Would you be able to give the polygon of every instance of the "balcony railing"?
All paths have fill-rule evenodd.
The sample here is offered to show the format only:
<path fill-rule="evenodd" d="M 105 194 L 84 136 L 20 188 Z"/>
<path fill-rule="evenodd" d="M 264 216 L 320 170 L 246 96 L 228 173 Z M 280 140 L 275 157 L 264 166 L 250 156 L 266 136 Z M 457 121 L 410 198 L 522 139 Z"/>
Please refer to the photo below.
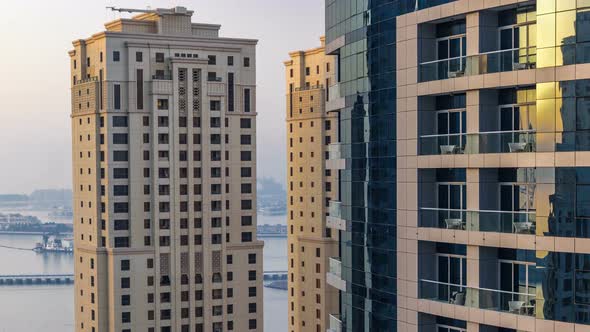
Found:
<path fill-rule="evenodd" d="M 295 88 L 294 90 L 297 91 L 303 91 L 319 89 L 323 89 L 323 85 L 319 84 L 321 85 L 304 86 Z"/>
<path fill-rule="evenodd" d="M 477 211 L 450 209 L 428 208 L 420 208 L 419 215 L 419 226 L 423 227 L 484 232 L 513 233 L 511 234 L 535 234 L 536 224 L 536 211 L 499 211 L 483 210 Z"/>
<path fill-rule="evenodd" d="M 462 285 L 430 280 L 422 279 L 419 282 L 419 298 L 475 308 L 504 312 L 521 315 L 531 316 L 535 315 L 536 303 L 535 287 L 529 287 L 529 290 L 534 294 L 513 292 L 493 289 L 469 287 Z M 519 288 L 518 284 L 513 288 Z"/>
<path fill-rule="evenodd" d="M 335 84 L 328 87 L 327 96 L 327 101 L 325 107 L 327 112 L 338 111 L 345 108 L 345 99 L 340 93 L 340 84 Z"/>
<path fill-rule="evenodd" d="M 342 217 L 342 204 L 340 201 L 330 200 L 329 203 L 329 216 L 335 218 L 341 219 Z"/>
<path fill-rule="evenodd" d="M 172 75 L 170 74 L 159 74 L 155 75 L 152 75 L 152 80 L 172 80 Z"/>
<path fill-rule="evenodd" d="M 330 273 L 340 278 L 341 278 L 342 267 L 341 262 L 339 259 L 339 258 L 330 257 L 329 260 L 329 273 Z"/>
<path fill-rule="evenodd" d="M 518 131 L 508 131 L 486 132 L 482 132 L 477 135 L 472 135 L 468 139 L 468 144 L 471 139 L 471 146 L 477 152 L 471 152 L 468 146 L 468 153 L 503 153 L 526 152 L 536 152 L 536 131 L 532 130 L 520 130 Z"/>
<path fill-rule="evenodd" d="M 342 266 L 341 261 L 337 258 L 329 257 L 329 269 L 326 274 L 326 283 L 342 291 L 346 291 L 347 285 L 346 287 L 346 282 L 342 277 Z"/>
<path fill-rule="evenodd" d="M 94 76 L 95 77 L 91 77 L 84 79 L 75 81 L 75 83 L 74 85 L 84 84 L 89 83 L 93 83 L 98 82 L 98 77 Z"/>
<path fill-rule="evenodd" d="M 328 331 L 331 332 L 341 332 L 342 330 L 342 323 L 340 319 L 340 316 L 336 314 L 330 314 L 329 319 L 329 327 Z"/>
<path fill-rule="evenodd" d="M 419 155 L 456 154 L 504 153 L 532 152 L 536 151 L 536 130 L 519 130 L 517 131 L 500 131 L 473 133 L 445 134 L 424 135 L 419 137 Z"/>
<path fill-rule="evenodd" d="M 450 154 L 464 154 L 467 140 L 467 134 L 461 133 L 459 134 L 442 134 L 426 135 L 420 136 L 419 143 L 419 155 L 425 155 Z"/>
<path fill-rule="evenodd" d="M 343 158 L 342 149 L 342 144 L 340 143 L 332 143 L 328 145 L 329 159 L 332 160 L 336 160 L 341 159 Z"/>
<path fill-rule="evenodd" d="M 326 226 L 329 228 L 339 230 L 343 230 L 343 231 L 347 230 L 346 224 L 346 220 L 344 220 L 342 210 L 342 204 L 340 201 L 330 200 L 328 210 L 328 215 L 326 219 Z"/>
<path fill-rule="evenodd" d="M 470 56 L 464 56 L 425 62 L 419 65 L 419 81 L 422 82 L 467 76 L 511 71 L 536 68 L 536 47 L 529 47 L 527 48 L 519 48 L 504 50 L 493 51 Z"/>
<path fill-rule="evenodd" d="M 340 97 L 340 86 L 339 84 L 335 84 L 328 87 L 329 100 L 333 100 L 341 98 Z"/>

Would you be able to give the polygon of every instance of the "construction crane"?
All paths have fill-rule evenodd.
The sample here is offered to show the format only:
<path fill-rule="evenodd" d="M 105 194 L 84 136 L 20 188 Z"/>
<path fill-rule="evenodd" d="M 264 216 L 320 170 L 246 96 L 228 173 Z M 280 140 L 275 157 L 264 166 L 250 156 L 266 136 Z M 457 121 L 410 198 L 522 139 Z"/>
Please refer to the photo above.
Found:
<path fill-rule="evenodd" d="M 130 13 L 156 13 L 156 10 L 148 9 L 141 9 L 123 8 L 111 7 L 113 6 L 109 7 L 106 7 L 106 8 L 111 10 L 112 11 L 120 12 L 121 13 L 125 12 Z"/>
<path fill-rule="evenodd" d="M 114 11 L 122 13 L 124 12 L 129 13 L 158 13 L 160 12 L 156 9 L 157 10 L 151 9 L 143 9 L 123 8 L 114 7 L 110 6 L 112 7 L 107 7 L 105 8 L 112 10 L 110 11 Z M 178 6 L 174 8 L 174 13 L 179 14 L 186 14 L 187 12 L 187 8 Z"/>

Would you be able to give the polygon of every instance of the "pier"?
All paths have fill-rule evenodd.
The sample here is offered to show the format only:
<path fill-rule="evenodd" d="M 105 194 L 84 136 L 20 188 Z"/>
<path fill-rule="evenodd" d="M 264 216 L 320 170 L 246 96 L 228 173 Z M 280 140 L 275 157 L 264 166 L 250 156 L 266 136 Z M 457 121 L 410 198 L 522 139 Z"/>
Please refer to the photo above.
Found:
<path fill-rule="evenodd" d="M 0 275 L 0 286 L 25 285 L 43 285 L 66 284 L 70 284 L 74 282 L 74 274 L 39 274 L 37 275 Z"/>
<path fill-rule="evenodd" d="M 0 275 L 0 286 L 23 285 L 37 285 L 60 284 L 70 284 L 74 282 L 74 274 L 37 274 L 35 275 Z M 263 278 L 264 282 L 282 281 L 287 280 L 287 271 L 264 271 Z"/>
<path fill-rule="evenodd" d="M 287 280 L 287 271 L 265 271 L 263 275 L 263 280 L 266 281 L 272 281 Z"/>
<path fill-rule="evenodd" d="M 287 290 L 288 279 L 288 275 L 287 271 L 265 271 L 263 277 L 264 287 L 277 289 L 282 290 Z"/>

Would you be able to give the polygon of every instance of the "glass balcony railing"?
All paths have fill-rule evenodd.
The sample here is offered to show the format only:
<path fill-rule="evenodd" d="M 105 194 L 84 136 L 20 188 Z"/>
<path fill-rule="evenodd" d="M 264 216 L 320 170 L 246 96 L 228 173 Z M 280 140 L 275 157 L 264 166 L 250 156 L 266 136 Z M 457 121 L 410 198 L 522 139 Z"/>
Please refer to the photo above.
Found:
<path fill-rule="evenodd" d="M 329 216 L 335 218 L 342 219 L 342 204 L 340 201 L 330 200 L 329 203 L 329 209 L 328 207 L 329 212 Z"/>
<path fill-rule="evenodd" d="M 437 80 L 441 80 L 451 78 L 461 77 L 466 75 L 467 56 L 459 57 L 437 60 L 421 63 L 419 66 L 419 82 L 425 82 Z"/>
<path fill-rule="evenodd" d="M 341 159 L 343 158 L 342 149 L 342 144 L 340 143 L 330 143 L 328 147 L 329 159 L 332 160 L 336 160 Z"/>
<path fill-rule="evenodd" d="M 483 132 L 476 135 L 472 135 L 468 138 L 468 142 L 471 140 L 470 148 L 471 146 L 477 152 L 471 152 L 468 148 L 468 153 L 502 153 L 525 152 L 536 152 L 536 135 L 535 131 L 529 130 L 524 130 L 522 131 Z"/>
<path fill-rule="evenodd" d="M 339 259 L 339 258 L 330 257 L 329 260 L 329 273 L 330 273 L 336 276 L 341 277 L 341 262 Z"/>
<path fill-rule="evenodd" d="M 465 153 L 467 138 L 467 134 L 461 134 L 425 135 L 420 137 L 419 142 L 419 154 L 422 155 L 455 154 L 461 154 Z"/>
<path fill-rule="evenodd" d="M 465 134 L 424 135 L 419 137 L 419 155 L 459 154 L 505 153 L 536 152 L 536 130 L 520 130 L 518 131 L 505 131 L 485 132 Z"/>
<path fill-rule="evenodd" d="M 328 87 L 328 97 L 327 95 L 328 100 L 335 100 L 341 98 L 340 93 L 340 86 L 339 84 L 335 84 Z"/>
<path fill-rule="evenodd" d="M 536 224 L 536 215 L 535 211 L 477 211 L 446 209 L 431 208 L 420 208 L 419 215 L 419 226 L 423 227 L 447 229 L 488 232 L 508 233 L 517 234 L 535 234 Z"/>
<path fill-rule="evenodd" d="M 511 71 L 536 68 L 536 47 L 529 47 L 527 48 L 519 48 L 482 53 L 477 55 L 458 57 L 424 62 L 419 65 L 419 81 L 422 82 L 467 76 Z"/>
<path fill-rule="evenodd" d="M 329 332 L 341 332 L 342 330 L 342 323 L 340 319 L 340 316 L 336 314 L 330 314 L 329 319 Z"/>
<path fill-rule="evenodd" d="M 536 289 L 528 286 L 528 293 L 523 293 L 491 289 L 483 288 L 477 288 L 443 282 L 421 279 L 419 282 L 419 298 L 475 308 L 504 312 L 521 315 L 532 316 L 535 314 L 536 304 Z M 514 289 L 522 289 L 526 291 L 527 287 L 521 287 L 515 284 Z"/>

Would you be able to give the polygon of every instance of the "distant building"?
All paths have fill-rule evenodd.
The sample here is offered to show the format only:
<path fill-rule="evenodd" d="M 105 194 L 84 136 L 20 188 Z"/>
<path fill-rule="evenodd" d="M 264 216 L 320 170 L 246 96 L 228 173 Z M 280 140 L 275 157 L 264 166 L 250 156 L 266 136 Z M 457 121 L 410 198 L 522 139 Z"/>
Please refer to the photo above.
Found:
<path fill-rule="evenodd" d="M 32 216 L 27 216 L 19 214 L 4 214 L 0 213 L 0 230 L 6 230 L 11 227 L 26 226 L 34 225 L 38 225 L 42 222 L 36 217 Z"/>
<path fill-rule="evenodd" d="M 288 181 L 287 197 L 288 217 L 289 305 L 288 332 L 309 331 L 326 331 L 329 320 L 329 314 L 338 310 L 338 293 L 336 289 L 327 286 L 326 279 L 330 258 L 338 255 L 338 234 L 326 226 L 329 203 L 330 200 L 338 197 L 338 184 L 334 172 L 325 168 L 328 154 L 334 152 L 332 142 L 337 140 L 337 116 L 326 112 L 325 107 L 330 85 L 335 81 L 334 57 L 324 55 L 324 38 L 321 37 L 322 46 L 304 51 L 295 51 L 290 53 L 290 60 L 285 62 L 287 90 L 286 110 L 287 126 Z"/>
<path fill-rule="evenodd" d="M 205 331 L 263 331 L 262 244 L 256 237 L 256 40 L 219 37 L 220 25 L 191 23 L 192 11 L 178 8 L 149 10 L 130 19 L 121 19 L 105 24 L 106 30 L 74 43 L 71 57 L 74 206 L 76 331 L 146 331 L 150 332 Z"/>

